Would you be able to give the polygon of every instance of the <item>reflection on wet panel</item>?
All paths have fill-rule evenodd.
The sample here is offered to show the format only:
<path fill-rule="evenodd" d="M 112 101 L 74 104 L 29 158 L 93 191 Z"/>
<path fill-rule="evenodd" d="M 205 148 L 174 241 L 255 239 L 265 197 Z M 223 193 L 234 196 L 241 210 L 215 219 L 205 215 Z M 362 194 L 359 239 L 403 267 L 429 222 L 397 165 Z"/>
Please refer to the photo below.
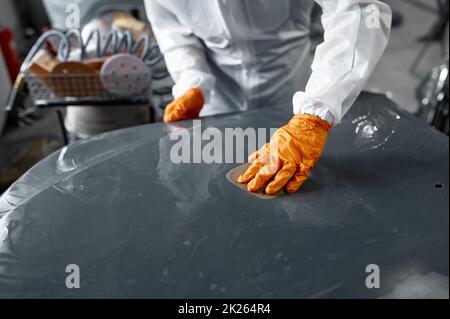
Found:
<path fill-rule="evenodd" d="M 413 117 L 402 113 L 384 96 L 363 94 L 341 125 L 332 129 L 324 155 L 299 193 L 264 201 L 229 183 L 225 175 L 240 164 L 175 164 L 170 159 L 170 135 L 177 127 L 156 124 L 115 132 L 74 144 L 52 155 L 33 168 L 0 197 L 0 297 L 63 298 L 364 298 L 396 297 L 402 295 L 403 287 L 420 287 L 416 290 L 446 290 L 441 281 L 448 278 L 448 140 Z M 202 119 L 201 126 L 223 132 L 228 128 L 276 128 L 287 122 L 292 115 L 282 106 L 244 113 Z M 68 291 L 64 276 L 67 265 L 78 265 L 81 273 L 81 288 Z M 379 289 L 366 289 L 365 267 L 378 264 L 381 276 Z M 397 276 L 410 265 L 421 265 L 419 274 L 426 277 Z M 176 124 L 191 132 L 192 121 Z"/>

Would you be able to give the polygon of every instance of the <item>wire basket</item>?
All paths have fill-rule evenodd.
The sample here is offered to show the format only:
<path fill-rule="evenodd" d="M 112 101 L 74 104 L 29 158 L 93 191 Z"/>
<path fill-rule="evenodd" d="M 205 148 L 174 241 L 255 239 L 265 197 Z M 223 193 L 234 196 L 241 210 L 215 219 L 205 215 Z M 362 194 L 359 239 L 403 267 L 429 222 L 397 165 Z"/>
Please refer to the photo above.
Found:
<path fill-rule="evenodd" d="M 99 74 L 40 74 L 30 74 L 26 75 L 26 81 L 29 94 L 36 105 L 41 106 L 93 105 L 141 104 L 146 104 L 149 100 L 151 78 L 151 74 L 147 73 L 143 74 L 122 74 L 103 76 L 101 78 Z"/>

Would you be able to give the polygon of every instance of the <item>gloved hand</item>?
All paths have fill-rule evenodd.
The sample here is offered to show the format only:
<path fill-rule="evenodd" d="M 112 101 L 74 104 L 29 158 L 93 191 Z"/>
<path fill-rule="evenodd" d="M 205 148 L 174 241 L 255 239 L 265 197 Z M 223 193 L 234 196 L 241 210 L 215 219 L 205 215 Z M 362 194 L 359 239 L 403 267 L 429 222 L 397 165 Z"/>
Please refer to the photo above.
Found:
<path fill-rule="evenodd" d="M 166 123 L 170 123 L 179 121 L 198 118 L 201 111 L 205 103 L 205 99 L 202 91 L 198 88 L 193 88 L 186 93 L 182 96 L 171 103 L 166 108 L 164 116 L 164 120 Z"/>
<path fill-rule="evenodd" d="M 274 195 L 284 188 L 289 193 L 296 193 L 308 178 L 313 168 L 321 156 L 325 146 L 328 134 L 332 126 L 326 121 L 314 116 L 301 114 L 296 116 L 285 126 L 277 131 L 272 138 L 270 144 L 266 144 L 262 149 L 251 156 L 249 160 L 252 164 L 245 174 L 241 175 L 238 180 L 239 183 L 246 184 L 249 191 L 254 192 L 258 191 L 267 185 L 265 193 L 269 195 Z"/>

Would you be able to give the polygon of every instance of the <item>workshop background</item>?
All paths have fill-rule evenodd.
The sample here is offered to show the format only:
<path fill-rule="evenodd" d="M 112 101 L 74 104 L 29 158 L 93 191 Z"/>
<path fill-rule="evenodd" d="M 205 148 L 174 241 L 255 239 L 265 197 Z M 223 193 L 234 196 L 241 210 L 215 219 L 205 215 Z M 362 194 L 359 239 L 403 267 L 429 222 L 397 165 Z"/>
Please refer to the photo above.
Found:
<path fill-rule="evenodd" d="M 385 54 L 367 85 L 366 90 L 385 94 L 398 104 L 400 108 L 416 115 L 448 136 L 448 54 L 449 50 L 448 35 L 448 0 L 385 0 L 394 10 L 393 28 L 390 42 Z M 0 194 L 4 191 L 25 172 L 36 163 L 65 144 L 58 113 L 33 106 L 31 102 L 25 99 L 8 112 L 6 107 L 14 78 L 22 61 L 42 32 L 51 27 L 51 19 L 47 16 L 43 0 L 0 0 Z M 164 107 L 171 99 L 170 93 L 171 81 L 166 76 L 161 76 L 152 83 L 150 103 L 146 108 L 147 122 L 160 122 Z M 311 36 L 316 44 L 321 42 L 322 32 L 320 21 L 320 10 L 318 7 L 313 14 L 314 27 Z M 139 1 L 130 1 L 134 4 L 128 10 L 130 14 L 137 19 L 145 20 L 145 15 L 140 12 Z M 153 73 L 164 75 L 164 66 L 162 62 Z"/>

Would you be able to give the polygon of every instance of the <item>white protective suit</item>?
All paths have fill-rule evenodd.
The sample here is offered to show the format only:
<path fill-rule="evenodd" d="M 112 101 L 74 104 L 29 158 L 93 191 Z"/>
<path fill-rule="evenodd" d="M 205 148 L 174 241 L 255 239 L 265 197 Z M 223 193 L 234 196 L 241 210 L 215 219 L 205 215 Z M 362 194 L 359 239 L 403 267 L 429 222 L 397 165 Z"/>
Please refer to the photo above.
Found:
<path fill-rule="evenodd" d="M 322 20 L 325 31 L 325 40 L 316 50 L 314 61 L 311 60 L 309 35 L 313 0 L 145 0 L 147 13 L 171 74 L 176 83 L 173 92 L 176 99 L 192 87 L 200 87 L 206 98 L 207 104 L 201 115 L 209 115 L 283 104 L 294 109 L 294 114 L 303 113 L 317 116 L 336 124 L 342 119 L 362 90 L 385 49 L 389 38 L 392 14 L 389 6 L 377 0 L 316 0 L 323 10 Z"/>

